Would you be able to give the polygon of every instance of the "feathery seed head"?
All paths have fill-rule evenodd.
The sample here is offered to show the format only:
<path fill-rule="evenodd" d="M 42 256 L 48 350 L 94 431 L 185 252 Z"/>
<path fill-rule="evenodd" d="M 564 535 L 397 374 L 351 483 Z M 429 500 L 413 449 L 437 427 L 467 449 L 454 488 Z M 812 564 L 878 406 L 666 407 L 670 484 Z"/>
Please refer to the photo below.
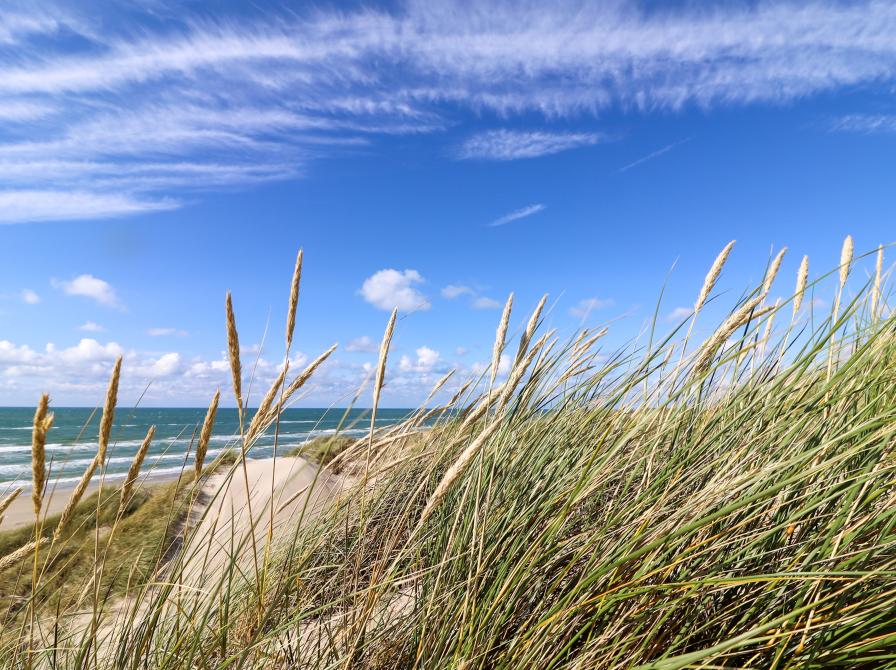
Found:
<path fill-rule="evenodd" d="M 299 290 L 301 277 L 303 254 L 303 250 L 300 249 L 297 256 L 291 288 L 286 328 L 286 344 L 287 352 L 290 348 L 292 343 L 295 326 L 297 306 L 299 297 Z"/>
<path fill-rule="evenodd" d="M 493 385 L 497 373 L 501 355 L 504 348 L 509 321 L 512 310 L 512 306 L 514 295 L 512 292 L 506 301 L 498 327 L 494 344 L 493 351 L 491 373 L 489 388 Z"/>
<path fill-rule="evenodd" d="M 770 290 L 775 278 L 779 271 L 783 258 L 787 251 L 787 247 L 784 247 L 776 256 L 770 265 L 765 277 L 762 290 L 763 295 L 767 295 Z"/>
<path fill-rule="evenodd" d="M 808 278 L 809 264 L 809 256 L 805 254 L 798 269 L 796 286 L 793 304 L 793 315 L 796 315 L 802 303 L 804 296 Z"/>
<path fill-rule="evenodd" d="M 213 397 L 208 409 L 200 434 L 195 456 L 195 471 L 197 479 L 200 476 L 214 424 L 220 396 L 220 389 L 218 389 Z"/>
<path fill-rule="evenodd" d="M 845 284 L 849 274 L 853 257 L 854 245 L 852 236 L 848 234 L 843 243 L 841 253 L 839 278 L 841 290 Z"/>
<path fill-rule="evenodd" d="M 113 368 L 104 404 L 104 407 L 100 423 L 98 456 L 100 466 L 105 461 L 106 449 L 107 451 L 116 406 L 122 360 L 122 356 L 119 356 Z"/>
<path fill-rule="evenodd" d="M 233 389 L 238 409 L 241 425 L 243 412 L 242 402 L 241 379 L 242 375 L 240 357 L 239 340 L 232 303 L 232 297 L 229 290 L 226 295 L 226 323 L 228 343 L 228 351 L 230 363 Z"/>
<path fill-rule="evenodd" d="M 723 249 L 718 255 L 706 276 L 702 287 L 694 306 L 695 315 L 700 310 L 705 303 L 717 281 L 731 251 L 736 241 L 732 239 Z"/>
<path fill-rule="evenodd" d="M 139 474 L 140 469 L 144 460 L 153 438 L 156 428 L 155 426 L 151 426 L 146 435 L 131 464 L 122 487 L 118 515 L 119 517 L 123 514 L 130 499 L 132 490 Z"/>
<path fill-rule="evenodd" d="M 876 319 L 877 312 L 880 301 L 881 287 L 881 280 L 882 274 L 884 253 L 883 249 L 883 245 L 879 245 L 877 253 L 875 277 L 872 292 L 872 299 L 871 310 L 872 318 Z"/>
<path fill-rule="evenodd" d="M 45 446 L 47 433 L 53 421 L 53 415 L 48 413 L 49 395 L 45 393 L 41 397 L 34 416 L 32 435 L 32 496 L 35 518 L 39 518 L 42 504 L 42 496 L 46 481 Z"/>

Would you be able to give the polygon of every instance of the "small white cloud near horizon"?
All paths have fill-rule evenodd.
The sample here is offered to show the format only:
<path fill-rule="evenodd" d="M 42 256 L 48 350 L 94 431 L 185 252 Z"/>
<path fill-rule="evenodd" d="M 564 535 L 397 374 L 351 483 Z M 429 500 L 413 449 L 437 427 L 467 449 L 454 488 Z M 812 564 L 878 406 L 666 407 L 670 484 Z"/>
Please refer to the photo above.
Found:
<path fill-rule="evenodd" d="M 441 296 L 446 299 L 452 300 L 464 295 L 470 295 L 474 293 L 473 289 L 471 287 L 464 285 L 449 284 L 441 289 Z"/>
<path fill-rule="evenodd" d="M 544 204 L 537 203 L 519 209 L 502 216 L 488 224 L 491 227 L 503 226 L 507 224 L 536 214 L 546 209 Z"/>
<path fill-rule="evenodd" d="M 36 292 L 31 289 L 23 289 L 20 294 L 22 301 L 28 304 L 36 304 L 40 302 L 40 296 Z"/>
<path fill-rule="evenodd" d="M 409 268 L 403 272 L 391 268 L 378 271 L 364 281 L 360 293 L 365 301 L 378 308 L 387 311 L 397 308 L 402 311 L 428 310 L 431 306 L 429 299 L 413 286 L 424 282 L 423 278 L 418 271 Z"/>
<path fill-rule="evenodd" d="M 584 319 L 588 317 L 590 313 L 602 309 L 612 306 L 615 302 L 611 299 L 602 299 L 595 297 L 591 297 L 579 301 L 576 305 L 569 309 L 569 314 L 574 317 Z"/>
<path fill-rule="evenodd" d="M 378 344 L 372 340 L 369 336 L 364 335 L 350 341 L 345 347 L 345 351 L 349 352 L 353 352 L 376 353 L 378 350 Z"/>
<path fill-rule="evenodd" d="M 161 337 L 175 335 L 182 337 L 187 335 L 186 331 L 168 327 L 154 327 L 147 329 L 146 334 L 152 337 Z"/>
<path fill-rule="evenodd" d="M 667 321 L 678 321 L 685 318 L 689 317 L 693 312 L 693 307 L 680 306 L 674 308 L 666 317 Z"/>
<path fill-rule="evenodd" d="M 526 131 L 500 129 L 478 133 L 467 139 L 458 150 L 457 157 L 464 160 L 484 160 L 503 161 L 532 158 L 554 154 L 581 147 L 594 145 L 603 140 L 604 136 L 598 133 Z"/>
<path fill-rule="evenodd" d="M 101 332 L 106 331 L 104 327 L 92 321 L 88 320 L 85 323 L 78 327 L 78 330 L 89 332 Z"/>
<path fill-rule="evenodd" d="M 400 358 L 399 367 L 402 372 L 418 372 L 423 373 L 432 371 L 438 362 L 440 357 L 440 353 L 432 348 L 425 346 L 421 346 L 415 350 L 417 357 L 416 362 L 406 355 L 404 355 Z"/>
<path fill-rule="evenodd" d="M 498 309 L 502 307 L 502 303 L 492 298 L 485 296 L 479 296 L 473 300 L 472 307 L 479 310 Z"/>
<path fill-rule="evenodd" d="M 90 298 L 100 304 L 111 307 L 120 307 L 115 291 L 109 283 L 90 274 L 82 274 L 68 281 L 51 279 L 51 284 L 54 288 L 61 289 L 65 294 Z"/>

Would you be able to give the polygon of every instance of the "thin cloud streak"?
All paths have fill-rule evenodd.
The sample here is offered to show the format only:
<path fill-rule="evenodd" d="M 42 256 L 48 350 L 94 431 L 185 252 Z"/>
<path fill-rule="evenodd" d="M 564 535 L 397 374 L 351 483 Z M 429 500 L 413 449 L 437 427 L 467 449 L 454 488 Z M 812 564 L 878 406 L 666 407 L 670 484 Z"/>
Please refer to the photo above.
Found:
<path fill-rule="evenodd" d="M 516 210 L 505 215 L 488 224 L 491 227 L 503 226 L 507 224 L 536 214 L 546 209 L 546 206 L 542 204 L 534 204 L 529 206 Z"/>
<path fill-rule="evenodd" d="M 682 145 L 691 141 L 694 137 L 689 137 L 668 145 L 641 158 L 619 169 L 618 172 L 623 173 L 642 164 L 661 156 Z"/>

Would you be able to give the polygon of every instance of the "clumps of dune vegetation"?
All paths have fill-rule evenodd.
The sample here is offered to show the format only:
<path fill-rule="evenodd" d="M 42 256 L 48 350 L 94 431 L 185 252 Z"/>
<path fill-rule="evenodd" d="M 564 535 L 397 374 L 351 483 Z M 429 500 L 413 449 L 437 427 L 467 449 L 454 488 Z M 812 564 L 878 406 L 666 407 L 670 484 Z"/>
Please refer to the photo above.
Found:
<path fill-rule="evenodd" d="M 59 541 L 40 526 L 0 545 L 0 555 L 30 547 L 16 558 L 21 581 L 3 584 L 18 594 L 16 623 L 2 639 L 2 668 L 539 668 L 896 668 L 896 321 L 888 309 L 882 247 L 870 279 L 862 286 L 849 285 L 858 260 L 847 237 L 839 268 L 811 282 L 804 257 L 791 299 L 770 299 L 784 253 L 771 259 L 761 283 L 747 289 L 701 343 L 693 343 L 734 243 L 727 245 L 710 269 L 689 318 L 662 334 L 656 318 L 642 338 L 614 352 L 603 348 L 605 329 L 583 329 L 567 339 L 541 331 L 545 299 L 514 333 L 510 297 L 498 325 L 491 366 L 480 378 L 457 383 L 444 403 L 430 402 L 452 375 L 442 378 L 425 404 L 400 424 L 374 430 L 396 317 L 390 318 L 375 369 L 369 434 L 354 441 L 338 435 L 299 446 L 297 453 L 316 463 L 307 484 L 279 499 L 271 482 L 254 480 L 253 439 L 276 424 L 279 414 L 332 349 L 288 382 L 288 364 L 252 415 L 246 404 L 232 298 L 226 296 L 227 330 L 235 397 L 245 420 L 233 462 L 217 484 L 223 492 L 244 486 L 249 523 L 238 525 L 196 491 L 188 477 L 164 499 L 169 507 L 183 490 L 194 507 L 172 553 L 169 536 L 148 536 L 136 552 L 154 557 L 139 579 L 110 588 L 107 575 L 120 574 L 115 545 L 135 536 L 126 529 L 149 503 L 130 513 L 102 491 L 71 520 L 72 527 L 94 528 L 92 535 L 62 534 L 71 561 L 92 559 L 74 604 L 59 597 L 76 586 L 71 571 L 60 585 Z M 301 268 L 299 255 L 290 292 L 286 349 L 291 345 Z M 824 313 L 804 297 L 836 280 L 832 308 Z M 509 374 L 497 375 L 498 361 L 518 341 Z M 199 532 L 225 524 L 227 544 Z M 270 495 L 256 497 L 249 487 L 270 488 Z"/>

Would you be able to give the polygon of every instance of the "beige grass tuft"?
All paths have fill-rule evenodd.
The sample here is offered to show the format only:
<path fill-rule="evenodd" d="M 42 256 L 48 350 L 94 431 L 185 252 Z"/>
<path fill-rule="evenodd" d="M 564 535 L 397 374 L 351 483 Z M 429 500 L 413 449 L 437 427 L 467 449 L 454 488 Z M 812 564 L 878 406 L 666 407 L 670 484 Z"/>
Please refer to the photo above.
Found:
<path fill-rule="evenodd" d="M 796 316 L 802 304 L 804 297 L 807 284 L 809 268 L 809 259 L 808 255 L 804 255 L 798 270 L 795 292 L 793 300 L 793 316 Z"/>
<path fill-rule="evenodd" d="M 22 488 L 17 488 L 5 497 L 0 503 L 0 524 L 2 524 L 3 515 L 12 503 L 22 492 Z"/>
<path fill-rule="evenodd" d="M 848 235 L 844 240 L 841 252 L 839 277 L 840 289 L 842 290 L 846 282 L 851 269 L 851 266 L 853 258 L 854 246 L 852 235 Z"/>
<path fill-rule="evenodd" d="M 732 239 L 723 249 L 718 255 L 706 276 L 700 292 L 694 306 L 694 314 L 698 313 L 705 303 L 716 283 L 736 241 Z"/>
<path fill-rule="evenodd" d="M 125 510 L 130 499 L 131 493 L 138 476 L 147 452 L 151 444 L 156 428 L 155 426 L 151 426 L 148 431 L 130 466 L 121 490 L 121 494 L 118 515 L 120 516 Z"/>
<path fill-rule="evenodd" d="M 48 413 L 49 395 L 45 393 L 41 397 L 34 416 L 32 435 L 32 499 L 35 517 L 39 518 L 42 505 L 42 498 L 47 479 L 45 449 L 47 433 L 53 422 L 53 415 Z"/>
<path fill-rule="evenodd" d="M 694 371 L 698 374 L 702 374 L 708 370 L 718 350 L 736 330 L 750 321 L 772 311 L 775 307 L 767 307 L 763 309 L 755 309 L 762 303 L 763 295 L 748 301 L 728 317 L 717 330 L 704 344 L 701 348 L 701 352 L 694 366 Z"/>
<path fill-rule="evenodd" d="M 239 341 L 238 335 L 232 303 L 232 297 L 229 290 L 226 295 L 226 324 L 228 343 L 228 351 L 230 363 L 233 389 L 237 405 L 241 431 L 243 423 L 243 414 L 242 391 L 241 384 L 242 376 Z"/>
<path fill-rule="evenodd" d="M 195 471 L 197 480 L 201 473 L 207 451 L 215 420 L 220 397 L 220 389 L 218 389 L 213 397 L 206 414 L 200 434 L 195 456 Z"/>
<path fill-rule="evenodd" d="M 492 363 L 490 376 L 489 389 L 493 386 L 498 370 L 501 355 L 504 349 L 509 322 L 512 309 L 514 295 L 512 292 L 506 301 L 498 327 L 496 332 L 496 336 L 493 348 Z"/>
<path fill-rule="evenodd" d="M 770 290 L 775 279 L 780 269 L 781 264 L 788 249 L 785 246 L 776 256 L 770 265 L 765 277 L 763 284 L 762 293 L 767 295 Z"/>
<path fill-rule="evenodd" d="M 286 348 L 288 352 L 291 347 L 294 333 L 301 277 L 303 256 L 303 250 L 300 249 L 297 255 L 291 287 L 286 328 Z"/>

